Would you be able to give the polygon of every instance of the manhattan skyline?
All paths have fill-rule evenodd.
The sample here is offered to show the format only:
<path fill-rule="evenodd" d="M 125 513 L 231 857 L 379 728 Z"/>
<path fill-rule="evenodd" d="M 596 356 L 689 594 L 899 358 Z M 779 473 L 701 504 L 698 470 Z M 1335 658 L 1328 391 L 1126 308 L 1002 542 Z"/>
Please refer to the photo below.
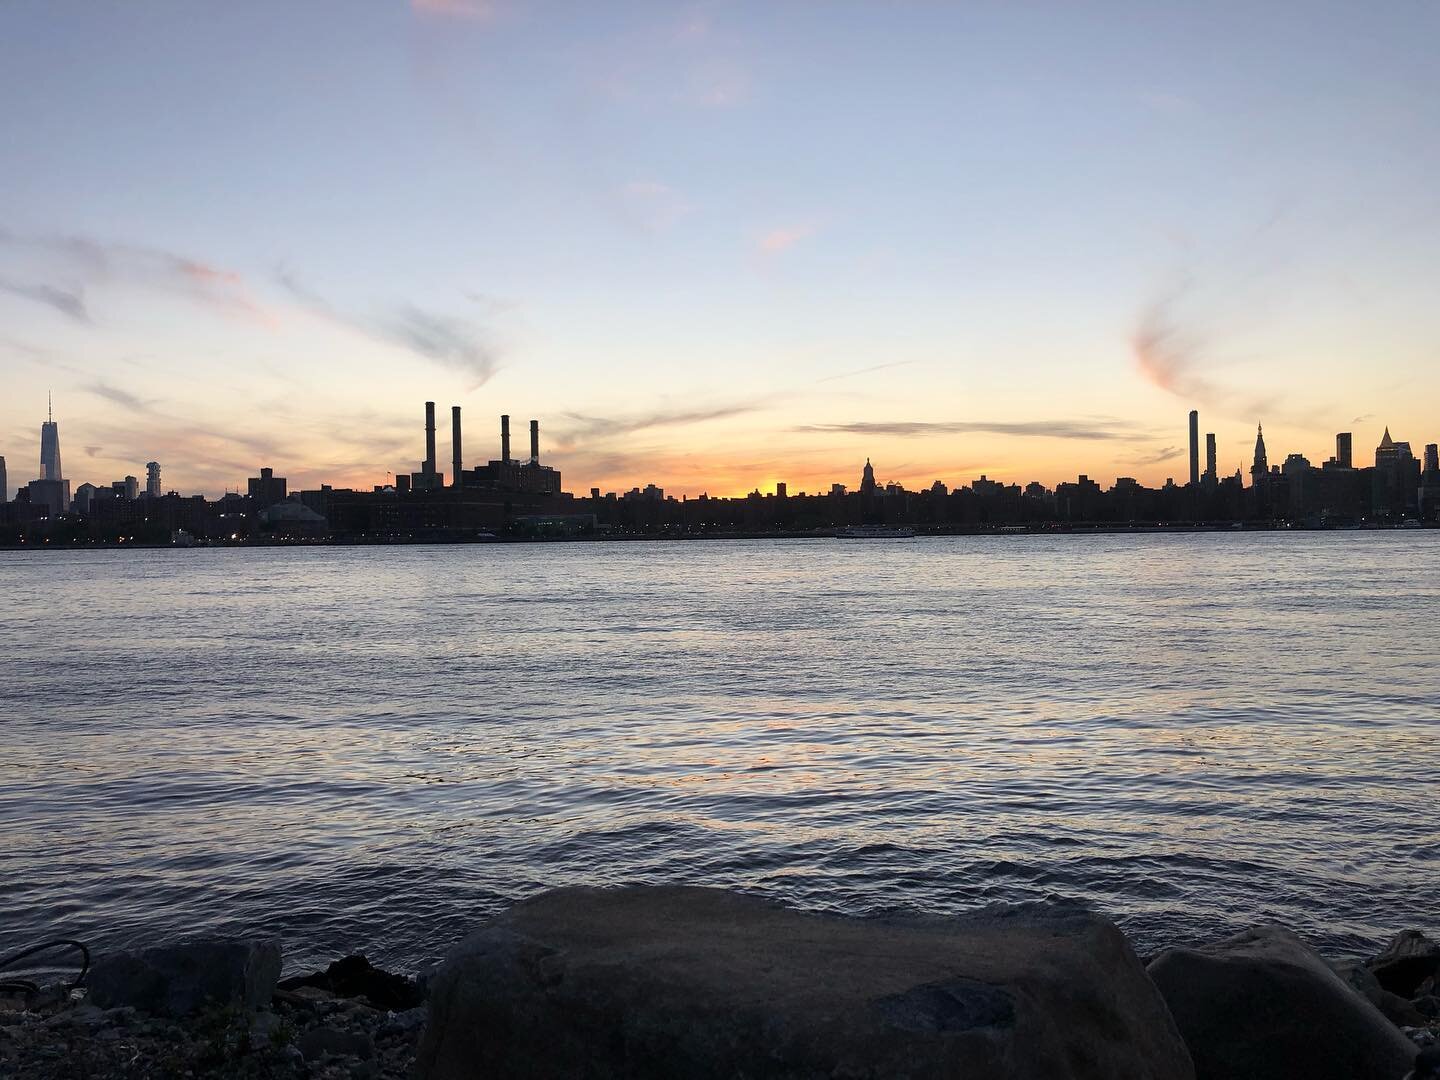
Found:
<path fill-rule="evenodd" d="M 924 6 L 617 5 L 600 12 L 525 4 L 428 0 L 411 4 L 248 5 L 243 12 L 159 4 L 124 11 L 17 2 L 0 10 L 0 137 L 18 153 L 0 178 L 0 444 L 13 486 L 28 480 L 47 389 L 55 390 L 69 475 L 108 479 L 163 461 L 166 487 L 217 496 L 266 463 L 283 464 L 295 486 L 366 485 L 414 460 L 416 397 L 545 419 L 548 456 L 575 490 L 655 483 L 679 495 L 820 487 L 868 455 L 907 487 L 985 474 L 1052 485 L 1080 471 L 1156 484 L 1188 476 L 1184 415 L 1193 406 L 1217 437 L 1221 475 L 1247 465 L 1257 420 L 1274 444 L 1323 460 L 1337 430 L 1371 447 L 1383 428 L 1428 440 L 1440 391 L 1436 286 L 1440 98 L 1427 54 L 1440 14 L 1417 6 L 1371 13 L 1305 5 L 1219 6 L 1185 14 L 1117 4 L 1088 12 Z"/>

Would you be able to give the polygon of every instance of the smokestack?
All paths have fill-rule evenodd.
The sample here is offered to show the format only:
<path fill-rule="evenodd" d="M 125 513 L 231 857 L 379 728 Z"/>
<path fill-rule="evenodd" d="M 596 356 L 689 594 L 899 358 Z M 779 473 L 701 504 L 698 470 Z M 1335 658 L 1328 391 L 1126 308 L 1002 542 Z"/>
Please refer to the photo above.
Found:
<path fill-rule="evenodd" d="M 507 464 L 510 460 L 510 442 L 509 421 L 510 419 L 508 415 L 501 415 L 501 461 Z"/>
<path fill-rule="evenodd" d="M 428 474 L 433 474 L 435 470 L 436 456 L 435 429 L 435 404 L 432 400 L 425 403 L 426 421 L 426 457 L 422 471 Z"/>
<path fill-rule="evenodd" d="M 530 420 L 530 460 L 531 464 L 538 464 L 539 460 L 539 427 L 538 420 Z"/>
<path fill-rule="evenodd" d="M 1189 414 L 1189 465 L 1190 469 L 1189 480 L 1190 485 L 1199 485 L 1199 445 L 1198 422 L 1198 411 L 1192 410 Z"/>
<path fill-rule="evenodd" d="M 1217 480 L 1217 462 L 1216 437 L 1214 433 L 1208 433 L 1206 437 L 1206 476 L 1211 481 Z"/>
<path fill-rule="evenodd" d="M 452 406 L 452 446 L 453 468 L 452 487 L 462 487 L 462 449 L 461 406 Z"/>

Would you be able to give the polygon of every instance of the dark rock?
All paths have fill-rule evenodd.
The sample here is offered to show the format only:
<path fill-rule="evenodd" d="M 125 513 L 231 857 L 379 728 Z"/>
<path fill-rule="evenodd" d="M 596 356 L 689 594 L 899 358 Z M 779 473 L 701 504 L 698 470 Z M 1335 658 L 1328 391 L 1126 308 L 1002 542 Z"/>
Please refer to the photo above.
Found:
<path fill-rule="evenodd" d="M 395 1013 L 388 1017 L 380 1027 L 379 1032 L 382 1036 L 395 1037 L 409 1036 L 419 1031 L 425 1024 L 428 1012 L 424 1006 L 400 1012 Z"/>
<path fill-rule="evenodd" d="M 1074 905 L 1042 905 L 989 909 L 961 918 L 897 918 L 866 920 L 797 912 L 756 898 L 698 888 L 561 889 L 516 905 L 454 948 L 430 984 L 430 1013 L 417 1060 L 418 1075 L 429 1080 L 457 1080 L 475 1076 L 650 1078 L 786 1077 L 790 1079 L 910 1077 L 1183 1080 L 1194 1076 L 1189 1058 L 1165 1006 L 1123 936 L 1106 920 Z"/>
<path fill-rule="evenodd" d="M 176 1016 L 185 1015 L 207 1005 L 240 1005 L 253 1008 L 269 1003 L 281 967 L 281 951 L 278 942 L 251 940 L 198 940 L 101 957 L 89 973 L 89 1000 L 102 1008 L 127 1005 L 151 1013 Z"/>
<path fill-rule="evenodd" d="M 1435 1019 L 1440 1018 L 1440 996 L 1432 995 L 1416 997 L 1412 1003 L 1413 1009 L 1423 1017 L 1429 1019 Z"/>
<path fill-rule="evenodd" d="M 1440 1047 L 1432 1047 L 1422 1051 L 1417 1055 L 1411 1072 L 1406 1076 L 1404 1080 L 1440 1080 Z"/>
<path fill-rule="evenodd" d="M 366 999 L 377 1008 L 388 1010 L 403 1010 L 418 1006 L 423 1000 L 423 992 L 414 980 L 375 968 L 363 955 L 351 955 L 330 964 L 326 971 L 288 979 L 279 984 L 280 990 L 295 991 L 305 987 L 319 988 L 341 997 Z"/>
<path fill-rule="evenodd" d="M 106 1023 L 106 1010 L 89 1003 L 56 1013 L 45 1020 L 48 1027 L 77 1027 L 94 1028 L 102 1026 Z"/>
<path fill-rule="evenodd" d="M 260 1011 L 253 1016 L 250 1023 L 250 1036 L 253 1041 L 264 1043 L 268 1042 L 277 1037 L 277 1032 L 283 1031 L 283 1020 L 274 1013 L 266 1011 Z"/>
<path fill-rule="evenodd" d="M 1365 998 L 1337 976 L 1313 950 L 1284 928 L 1270 924 L 1200 949 L 1172 949 L 1159 954 L 1148 971 L 1164 996 L 1193 1057 L 1198 1080 L 1293 1080 L 1390 1080 L 1403 1075 L 1414 1057 L 1415 1046 Z"/>
<path fill-rule="evenodd" d="M 365 1033 L 344 1031 L 329 1027 L 317 1027 L 303 1032 L 297 1040 L 296 1045 L 307 1062 L 313 1062 L 327 1055 L 355 1057 L 364 1060 L 374 1056 L 374 1043 Z"/>
<path fill-rule="evenodd" d="M 1367 964 L 1385 990 L 1408 998 L 1414 996 L 1422 982 L 1440 972 L 1440 947 L 1418 931 L 1406 930 L 1395 935 L 1382 953 Z"/>
<path fill-rule="evenodd" d="M 1394 1024 L 1403 1027 L 1424 1024 L 1424 1014 L 1408 1000 L 1384 989 L 1374 975 L 1363 962 L 1353 960 L 1330 964 L 1333 971 L 1353 989 L 1373 1005 Z"/>

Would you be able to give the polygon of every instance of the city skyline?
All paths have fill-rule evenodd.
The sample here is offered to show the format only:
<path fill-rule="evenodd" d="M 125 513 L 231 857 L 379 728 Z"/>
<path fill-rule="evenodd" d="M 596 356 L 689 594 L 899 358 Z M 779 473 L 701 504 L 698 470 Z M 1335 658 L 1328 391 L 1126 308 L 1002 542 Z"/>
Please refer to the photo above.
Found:
<path fill-rule="evenodd" d="M 512 453 L 510 414 L 499 414 L 495 458 L 489 458 L 482 439 L 478 460 L 464 457 L 461 405 L 451 406 L 451 440 L 447 445 L 437 434 L 435 401 L 426 401 L 423 426 L 424 458 L 396 470 L 386 470 L 385 480 L 349 486 L 320 479 L 311 489 L 415 491 L 438 490 L 459 486 L 458 477 L 467 476 L 466 483 L 528 491 L 549 496 L 561 493 L 560 472 L 547 463 L 534 475 L 547 477 L 538 488 L 534 476 L 526 481 L 524 471 L 510 472 L 511 466 L 541 467 L 540 420 L 529 420 L 529 454 Z M 1314 456 L 1289 448 L 1273 462 L 1269 459 L 1262 423 L 1258 423 L 1248 470 L 1241 465 L 1229 472 L 1220 469 L 1215 432 L 1205 432 L 1202 471 L 1200 410 L 1190 410 L 1187 417 L 1189 477 L 1166 476 L 1164 488 L 1212 489 L 1227 482 L 1256 488 L 1293 467 L 1354 469 L 1353 430 L 1334 433 L 1330 457 Z M 1080 468 L 1050 486 L 1039 480 L 981 474 L 964 480 L 936 476 L 929 482 L 913 484 L 892 476 L 877 480 L 869 454 L 864 461 L 862 486 L 853 489 L 843 480 L 830 479 L 817 484 L 813 493 L 779 476 L 768 490 L 759 486 L 740 493 L 701 491 L 699 498 L 736 499 L 752 494 L 801 495 L 896 487 L 913 493 L 939 487 L 957 490 L 971 484 L 979 490 L 1002 486 L 1058 489 L 1077 480 L 1083 485 L 1097 483 L 1096 477 Z M 39 472 L 35 484 L 64 484 L 67 508 L 72 487 L 125 487 L 133 500 L 138 492 L 138 477 L 132 474 L 96 485 L 91 478 L 79 484 L 62 472 L 59 423 L 54 418 L 53 399 L 47 394 L 47 419 L 41 423 Z M 1376 445 L 1376 463 L 1400 450 L 1430 480 L 1439 468 L 1436 443 L 1408 439 L 1394 440 L 1387 423 Z M 170 493 L 161 484 L 162 463 L 152 460 L 145 463 L 147 499 Z M 628 492 L 633 495 L 644 493 L 677 494 L 649 480 L 636 482 Z M 257 480 L 249 478 L 223 494 L 255 493 Z M 1118 474 L 1113 478 L 1116 487 L 1132 484 L 1147 487 L 1137 476 Z M 0 504 L 6 500 L 4 457 L 0 455 Z M 261 483 L 269 485 L 273 466 L 261 466 Z M 449 474 L 440 465 L 447 455 L 452 462 Z M 283 499 L 287 480 L 279 480 L 279 499 Z M 592 497 L 603 489 L 591 485 Z M 608 492 L 610 499 L 626 490 Z M 1424 449 L 1416 455 L 1412 442 Z M 496 473 L 496 466 L 505 466 L 504 474 Z M 584 486 L 571 486 L 582 495 Z M 682 500 L 692 493 L 678 492 Z"/>
<path fill-rule="evenodd" d="M 1216 5 L 1191 13 L 1115 4 L 1101 12 L 854 6 L 840 19 L 806 6 L 628 4 L 568 13 L 516 2 L 258 5 L 200 13 L 181 4 L 67 12 L 25 1 L 0 11 L 0 86 L 14 105 L 0 120 L 7 145 L 38 147 L 0 177 L 1 446 L 14 487 L 28 480 L 37 402 L 53 387 L 71 432 L 66 467 L 77 476 L 134 474 L 158 460 L 168 487 L 217 496 L 272 460 L 301 485 L 361 485 L 412 462 L 414 397 L 546 418 L 548 454 L 577 490 L 655 483 L 682 494 L 816 488 L 867 455 L 908 487 L 987 474 L 1055 484 L 1080 471 L 1156 484 L 1188 477 L 1186 432 L 1169 418 L 1197 407 L 1217 437 L 1221 474 L 1245 467 L 1257 420 L 1277 445 L 1322 458 L 1335 431 L 1400 431 L 1423 443 L 1440 393 L 1437 245 L 1440 100 L 1428 64 L 1440 12 L 1416 7 L 1388 18 L 1305 5 Z"/>

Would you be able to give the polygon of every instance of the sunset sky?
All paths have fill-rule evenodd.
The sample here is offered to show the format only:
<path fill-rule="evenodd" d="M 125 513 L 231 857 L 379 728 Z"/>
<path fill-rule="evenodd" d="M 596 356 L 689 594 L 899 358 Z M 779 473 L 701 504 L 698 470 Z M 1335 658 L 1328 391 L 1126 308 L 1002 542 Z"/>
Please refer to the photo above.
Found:
<path fill-rule="evenodd" d="M 544 455 L 574 492 L 657 483 L 676 495 L 855 484 L 867 455 L 882 481 L 964 483 L 983 473 L 1008 481 L 1184 477 L 1187 410 L 1218 435 L 1223 473 L 1247 463 L 1259 420 L 1274 462 L 1293 450 L 1323 462 L 1338 430 L 1354 430 L 1357 458 L 1367 458 L 1385 426 L 1418 447 L 1440 439 L 1440 8 L 1428 2 L 1135 4 L 883 2 L 543 3 L 526 0 L 317 0 L 232 3 L 5 0 L 0 10 L 0 440 L 13 488 L 38 475 L 39 427 L 52 389 L 67 478 L 104 484 L 160 460 L 167 489 L 217 495 L 270 464 L 296 487 L 376 484 L 419 465 L 425 399 L 442 409 L 440 458 L 448 472 L 448 406 L 465 407 L 467 465 L 498 455 L 498 414 L 541 421 Z"/>

